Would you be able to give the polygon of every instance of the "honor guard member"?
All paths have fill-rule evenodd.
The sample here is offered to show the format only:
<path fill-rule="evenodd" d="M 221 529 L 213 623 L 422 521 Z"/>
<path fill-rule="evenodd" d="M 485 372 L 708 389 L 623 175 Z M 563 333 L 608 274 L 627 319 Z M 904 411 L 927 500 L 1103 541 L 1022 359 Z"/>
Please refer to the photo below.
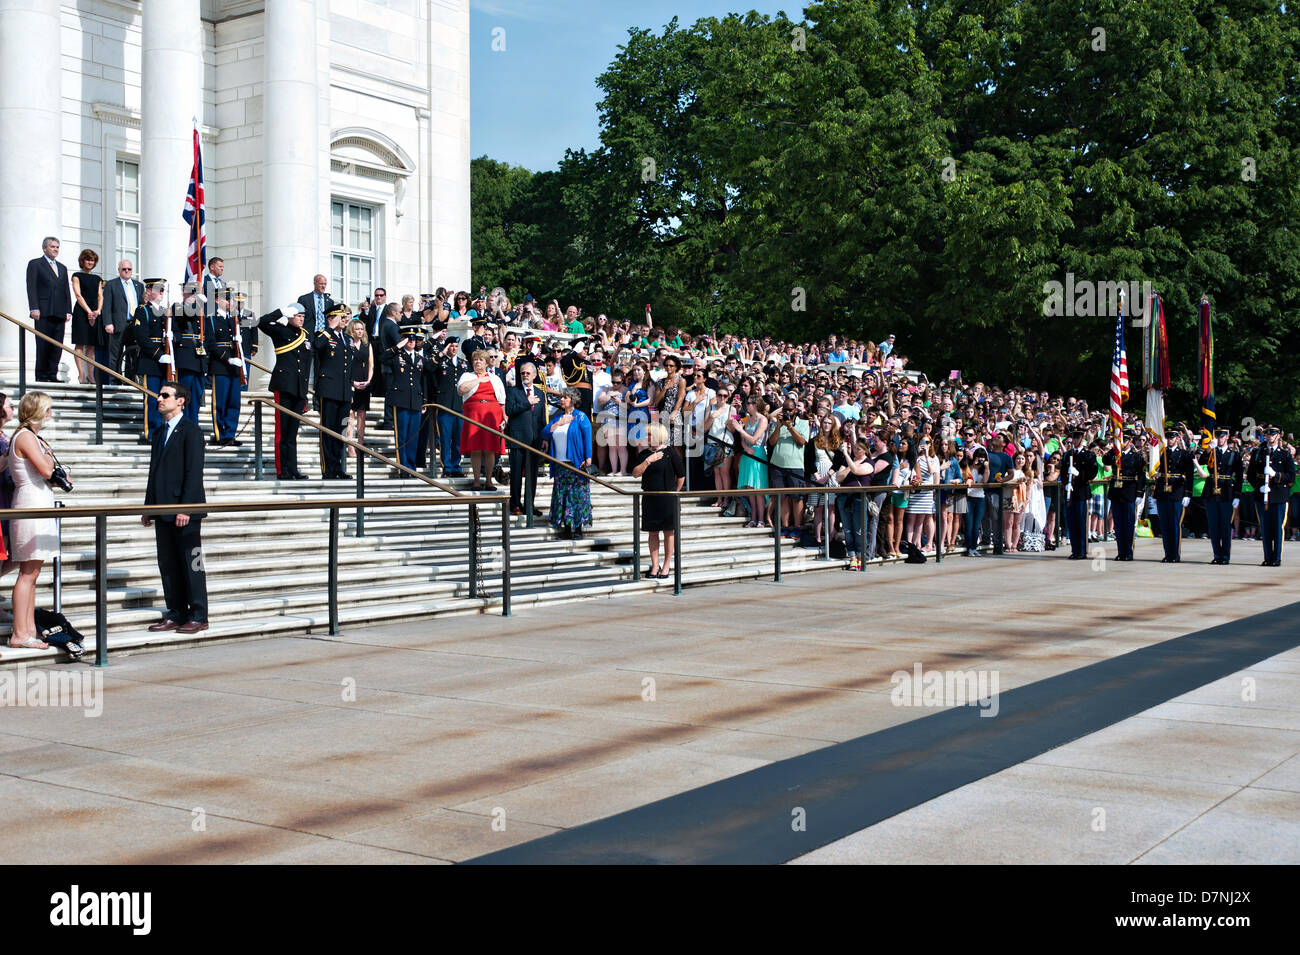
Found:
<path fill-rule="evenodd" d="M 1097 472 L 1097 455 L 1084 446 L 1085 429 L 1077 428 L 1070 431 L 1070 445 L 1064 452 L 1062 464 L 1062 475 L 1066 483 L 1065 492 L 1067 496 L 1066 512 L 1067 528 L 1071 545 L 1070 559 L 1086 559 L 1087 529 L 1087 511 L 1090 492 L 1090 484 Z"/>
<path fill-rule="evenodd" d="M 326 327 L 314 334 L 313 349 L 316 362 L 315 391 L 323 427 L 341 434 L 344 430 L 351 404 L 353 390 L 352 361 L 353 349 L 348 345 L 343 329 L 349 314 L 346 305 L 339 305 L 326 313 Z M 322 476 L 326 480 L 349 478 L 345 468 L 345 446 L 340 440 L 321 432 L 320 443 Z"/>
<path fill-rule="evenodd" d="M 416 470 L 416 455 L 421 408 L 424 402 L 424 356 L 422 350 L 424 331 L 420 326 L 409 326 L 403 330 L 402 346 L 388 364 L 388 388 L 396 418 L 395 436 L 399 462 L 402 466 L 411 470 Z"/>
<path fill-rule="evenodd" d="M 425 310 L 425 323 L 426 339 L 421 350 L 424 356 L 423 381 L 424 405 L 438 401 L 437 391 L 438 387 L 436 361 L 443 346 L 447 328 L 446 323 L 438 319 L 438 310 L 430 300 Z M 416 453 L 416 460 L 421 470 L 426 469 L 429 461 L 430 449 L 433 444 L 437 421 L 436 408 L 424 407 L 421 412 Z"/>
<path fill-rule="evenodd" d="M 1229 447 L 1229 429 L 1215 429 L 1214 441 L 1209 448 L 1200 454 L 1196 469 L 1206 477 L 1201 496 L 1206 511 L 1208 532 L 1214 556 L 1211 564 L 1229 565 L 1232 536 L 1232 520 L 1239 503 L 1244 477 L 1243 455 Z"/>
<path fill-rule="evenodd" d="M 480 314 L 471 320 L 472 335 L 461 343 L 460 354 L 464 356 L 471 356 L 478 350 L 493 351 L 493 340 L 490 331 L 496 327 Z"/>
<path fill-rule="evenodd" d="M 573 340 L 571 350 L 561 358 L 559 367 L 566 387 L 578 389 L 580 397 L 579 407 L 586 416 L 591 417 L 593 401 L 592 376 L 587 363 L 587 336 L 581 336 Z"/>
<path fill-rule="evenodd" d="M 396 414 L 389 392 L 387 377 L 388 368 L 403 346 L 402 331 L 398 321 L 401 313 L 400 307 L 395 303 L 389 303 L 384 308 L 378 323 L 378 333 L 375 357 L 376 366 L 383 369 L 384 416 L 378 427 L 384 430 L 394 430 Z"/>
<path fill-rule="evenodd" d="M 246 374 L 245 362 L 239 357 L 242 345 L 240 328 L 236 316 L 230 313 L 231 298 L 228 290 L 216 290 L 214 311 L 204 319 L 207 324 L 206 338 L 212 384 L 212 409 L 213 433 L 209 443 L 225 446 L 236 446 L 243 444 L 236 439 L 241 402 L 241 390 Z"/>
<path fill-rule="evenodd" d="M 305 313 L 300 305 L 296 303 L 262 316 L 257 325 L 274 345 L 276 359 L 269 383 L 276 403 L 291 411 L 302 414 L 306 411 L 311 362 L 310 344 L 304 327 Z M 277 408 L 275 416 L 275 462 L 277 477 L 281 480 L 307 480 L 306 476 L 298 469 L 296 440 L 300 422 L 294 416 L 283 414 Z"/>
<path fill-rule="evenodd" d="M 205 297 L 200 294 L 198 281 L 188 281 L 182 284 L 182 301 L 171 306 L 177 379 L 190 391 L 191 400 L 183 402 L 183 414 L 198 426 L 208 367 L 208 356 L 205 346 L 202 322 Z"/>
<path fill-rule="evenodd" d="M 1134 445 L 1136 431 L 1124 428 L 1122 448 L 1118 450 L 1112 446 L 1103 457 L 1103 463 L 1113 469 L 1114 477 L 1108 492 L 1117 544 L 1117 561 L 1132 561 L 1136 516 L 1136 500 L 1146 486 L 1146 458 Z"/>
<path fill-rule="evenodd" d="M 1166 446 L 1154 476 L 1154 489 L 1164 550 L 1163 562 L 1180 562 L 1181 541 L 1184 510 L 1190 502 L 1193 482 L 1193 458 L 1191 452 L 1183 448 L 1181 432 L 1172 428 L 1166 431 Z"/>
<path fill-rule="evenodd" d="M 1281 443 L 1281 430 L 1273 425 L 1263 428 L 1264 442 L 1252 457 L 1247 473 L 1252 486 L 1256 487 L 1264 556 L 1262 566 L 1279 567 L 1281 563 L 1283 534 L 1288 513 L 1290 492 L 1296 478 L 1296 464 L 1293 456 Z"/>
<path fill-rule="evenodd" d="M 456 412 L 462 412 L 463 400 L 457 387 L 460 376 L 466 371 L 466 364 L 461 357 L 459 340 L 454 337 L 447 337 L 434 364 L 433 375 L 437 403 Z M 440 410 L 437 417 L 439 451 L 443 478 L 464 477 L 461 466 L 462 456 L 460 450 L 461 420 L 454 415 Z"/>
<path fill-rule="evenodd" d="M 230 313 L 238 322 L 241 338 L 241 345 L 245 360 L 245 373 L 244 382 L 241 386 L 241 391 L 248 391 L 248 380 L 251 375 L 251 360 L 258 355 L 258 316 L 247 305 L 247 297 L 245 293 L 237 291 L 233 294 L 233 306 Z"/>
<path fill-rule="evenodd" d="M 166 337 L 167 323 L 167 312 L 162 303 L 167 283 L 164 278 L 144 279 L 145 301 L 137 306 L 124 341 L 136 350 L 135 369 L 137 377 L 153 395 L 157 394 L 163 382 L 169 377 L 167 366 L 173 364 Z M 164 421 L 154 396 L 146 396 L 144 434 L 138 439 L 140 444 L 151 444 L 151 436 Z"/>

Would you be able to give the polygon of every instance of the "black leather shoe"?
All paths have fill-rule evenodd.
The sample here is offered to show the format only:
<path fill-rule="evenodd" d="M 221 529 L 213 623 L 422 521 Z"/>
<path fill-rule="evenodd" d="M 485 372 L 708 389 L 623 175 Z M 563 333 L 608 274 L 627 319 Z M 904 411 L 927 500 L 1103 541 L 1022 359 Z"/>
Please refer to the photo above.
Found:
<path fill-rule="evenodd" d="M 567 527 L 562 527 L 557 530 L 557 536 L 561 539 L 569 540 L 573 538 L 573 533 L 571 529 Z"/>
<path fill-rule="evenodd" d="M 582 528 L 578 527 L 573 530 L 571 537 L 575 540 L 580 540 L 584 538 L 584 533 Z"/>

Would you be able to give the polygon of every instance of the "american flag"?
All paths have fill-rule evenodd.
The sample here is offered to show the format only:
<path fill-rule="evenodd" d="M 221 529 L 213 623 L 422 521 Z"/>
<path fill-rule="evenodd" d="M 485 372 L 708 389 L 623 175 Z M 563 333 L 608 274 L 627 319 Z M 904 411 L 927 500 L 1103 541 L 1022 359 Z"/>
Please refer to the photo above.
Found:
<path fill-rule="evenodd" d="M 1112 364 L 1110 394 L 1110 419 L 1114 428 L 1117 441 L 1122 432 L 1123 420 L 1122 404 L 1129 396 L 1129 383 L 1124 335 L 1124 311 L 1122 301 L 1117 318 L 1115 344 Z"/>
<path fill-rule="evenodd" d="M 183 212 L 183 219 L 190 227 L 190 235 L 185 270 L 185 281 L 197 280 L 201 277 L 206 264 L 206 242 L 204 200 L 204 191 L 199 133 L 196 123 L 193 135 L 193 149 L 194 159 L 189 187 Z"/>

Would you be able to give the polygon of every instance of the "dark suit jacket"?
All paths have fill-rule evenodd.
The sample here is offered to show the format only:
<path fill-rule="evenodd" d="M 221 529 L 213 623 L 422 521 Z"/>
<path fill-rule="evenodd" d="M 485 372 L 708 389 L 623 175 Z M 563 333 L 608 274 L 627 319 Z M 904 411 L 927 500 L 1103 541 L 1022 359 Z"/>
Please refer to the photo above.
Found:
<path fill-rule="evenodd" d="M 107 281 L 105 290 L 104 309 L 101 319 L 103 325 L 114 325 L 113 336 L 120 338 L 133 318 L 133 314 L 119 278 L 114 278 Z M 131 279 L 136 295 L 137 307 L 145 302 L 144 289 L 140 281 Z"/>
<path fill-rule="evenodd" d="M 545 424 L 544 416 L 546 404 L 545 397 L 535 385 L 530 388 L 538 399 L 538 403 L 530 408 L 527 391 L 521 385 L 506 388 L 505 413 L 508 419 L 504 430 L 506 434 L 535 448 L 540 448 L 540 437 Z"/>
<path fill-rule="evenodd" d="M 204 440 L 201 428 L 183 415 L 170 440 L 162 445 L 168 429 L 165 424 L 154 431 L 145 501 L 146 505 L 202 504 L 206 502 L 203 480 L 204 456 Z M 192 512 L 191 519 L 196 521 L 205 515 Z M 172 522 L 174 516 L 165 516 L 157 519 Z"/>
<path fill-rule="evenodd" d="M 310 338 L 316 330 L 316 309 L 314 299 L 315 292 L 311 291 L 303 295 L 298 299 L 298 303 L 304 310 L 305 316 L 304 327 L 307 331 Z M 324 295 L 324 302 L 323 310 L 326 314 L 337 305 L 327 292 Z"/>
<path fill-rule="evenodd" d="M 62 263 L 56 262 L 58 273 L 57 279 L 43 255 L 29 261 L 26 274 L 26 281 L 29 311 L 38 311 L 42 317 L 64 319 L 72 312 L 72 302 L 69 272 Z"/>

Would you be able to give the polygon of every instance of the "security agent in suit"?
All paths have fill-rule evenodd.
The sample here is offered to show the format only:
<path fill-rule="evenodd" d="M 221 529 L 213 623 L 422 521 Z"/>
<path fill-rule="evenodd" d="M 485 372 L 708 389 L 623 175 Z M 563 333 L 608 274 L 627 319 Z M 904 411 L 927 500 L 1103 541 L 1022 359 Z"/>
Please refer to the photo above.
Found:
<path fill-rule="evenodd" d="M 1190 502 L 1193 484 L 1193 458 L 1191 452 L 1182 447 L 1182 434 L 1171 428 L 1166 434 L 1166 448 L 1153 478 L 1155 495 L 1165 556 L 1161 562 L 1180 562 L 1183 512 Z"/>
<path fill-rule="evenodd" d="M 175 630 L 180 633 L 196 633 L 208 629 L 208 604 L 200 528 L 202 512 L 154 518 L 142 515 L 143 526 L 154 525 L 158 560 L 166 606 L 163 619 L 147 628 L 152 632 Z M 204 455 L 202 430 L 182 412 L 190 397 L 188 388 L 180 382 L 166 382 L 160 390 L 158 402 L 164 422 L 153 434 L 149 473 L 144 504 L 149 505 L 201 504 L 206 502 L 203 481 Z"/>
<path fill-rule="evenodd" d="M 350 312 L 346 306 L 337 306 L 327 314 L 327 327 L 313 336 L 312 347 L 316 359 L 315 393 L 319 406 L 322 426 L 341 434 L 345 428 L 353 394 L 353 349 L 348 345 L 343 330 Z M 348 479 L 345 464 L 345 446 L 340 440 L 321 432 L 320 441 L 322 475 L 325 480 Z"/>
<path fill-rule="evenodd" d="M 416 456 L 421 409 L 424 402 L 424 356 L 422 350 L 424 331 L 420 326 L 409 326 L 404 331 L 401 347 L 388 363 L 388 392 L 396 418 L 395 436 L 399 462 L 404 467 L 415 471 L 417 463 Z"/>
<path fill-rule="evenodd" d="M 537 372 L 536 366 L 531 359 L 523 358 L 515 366 L 519 383 L 506 389 L 505 413 L 507 417 L 504 433 L 535 449 L 540 449 L 542 432 L 546 422 L 546 398 L 535 384 Z M 509 448 L 510 490 L 511 514 L 525 515 L 525 506 L 532 507 L 535 500 L 539 459 L 535 454 L 511 444 Z M 541 509 L 533 507 L 534 515 L 540 515 Z M 520 497 L 526 481 L 526 496 Z"/>
<path fill-rule="evenodd" d="M 400 306 L 396 303 L 389 303 L 384 308 L 378 323 L 379 332 L 376 339 L 375 360 L 376 366 L 384 368 L 384 414 L 378 427 L 385 430 L 391 430 L 395 427 L 396 413 L 392 398 L 389 394 L 388 371 L 394 358 L 403 347 L 402 331 L 398 322 L 401 312 Z"/>
<path fill-rule="evenodd" d="M 1229 430 L 1216 428 L 1213 445 L 1198 456 L 1197 473 L 1204 473 L 1205 481 L 1200 497 L 1206 512 L 1208 532 L 1214 556 L 1211 564 L 1228 565 L 1231 557 L 1232 520 L 1240 499 L 1244 476 L 1243 460 L 1240 452 L 1231 449 L 1228 444 Z"/>
<path fill-rule="evenodd" d="M 50 236 L 42 241 L 42 255 L 29 261 L 26 272 L 26 285 L 29 313 L 36 329 L 60 342 L 64 341 L 67 323 L 71 322 L 72 304 L 70 278 L 67 267 L 57 261 L 60 244 L 58 238 Z M 62 350 L 43 339 L 36 338 L 35 381 L 57 382 Z"/>
<path fill-rule="evenodd" d="M 1069 559 L 1086 559 L 1086 543 L 1087 509 L 1091 483 L 1097 472 L 1097 459 L 1095 453 L 1084 446 L 1085 432 L 1082 428 L 1070 431 L 1071 446 L 1064 450 L 1062 464 L 1062 478 L 1068 485 L 1065 491 L 1067 495 L 1066 516 L 1071 548 Z"/>
<path fill-rule="evenodd" d="M 101 361 L 97 352 L 97 360 L 118 372 L 123 372 L 123 357 L 126 332 L 139 305 L 145 301 L 145 290 L 143 284 L 133 277 L 133 264 L 128 260 L 122 260 L 118 266 L 118 278 L 106 281 L 102 325 L 105 338 L 105 354 Z M 134 367 L 124 373 L 129 377 L 133 377 Z M 117 383 L 112 378 L 105 383 Z"/>
<path fill-rule="evenodd" d="M 271 340 L 277 358 L 269 381 L 276 403 L 300 415 L 306 412 L 311 368 L 311 348 L 304 325 L 306 315 L 297 303 L 261 316 L 257 327 Z M 297 467 L 297 436 L 300 423 L 297 418 L 283 414 L 277 409 L 275 417 L 275 465 L 279 480 L 307 480 L 306 476 Z"/>
<path fill-rule="evenodd" d="M 1276 426 L 1264 427 L 1264 442 L 1252 457 L 1247 473 L 1252 485 L 1257 488 L 1256 494 L 1260 516 L 1260 528 L 1264 554 L 1263 566 L 1281 566 L 1283 532 L 1288 514 L 1290 492 L 1296 478 L 1296 463 L 1292 454 L 1281 443 L 1281 432 Z M 1268 489 L 1267 502 L 1264 495 L 1265 485 Z"/>
<path fill-rule="evenodd" d="M 145 299 L 137 309 L 127 330 L 127 339 L 136 356 L 134 362 L 138 380 L 142 378 L 149 392 L 157 394 L 167 376 L 167 366 L 172 363 L 172 356 L 168 354 L 167 329 L 167 311 L 162 302 L 167 282 L 160 278 L 144 279 Z M 146 396 L 145 404 L 144 431 L 138 443 L 149 444 L 156 429 L 161 426 L 163 419 L 155 397 Z"/>
<path fill-rule="evenodd" d="M 436 401 L 443 406 L 459 413 L 463 408 L 463 399 L 457 387 L 460 376 L 464 374 L 468 366 L 461 356 L 460 343 L 456 337 L 447 337 L 436 360 L 433 375 L 436 388 Z M 439 410 L 437 418 L 439 450 L 443 477 L 462 477 L 460 444 L 461 420 L 454 415 Z"/>
<path fill-rule="evenodd" d="M 1108 492 L 1115 531 L 1118 551 L 1116 561 L 1132 561 L 1135 526 L 1135 511 L 1137 499 L 1146 486 L 1146 458 L 1133 446 L 1136 433 L 1133 429 L 1124 429 L 1122 448 L 1118 450 L 1112 446 L 1103 457 L 1103 463 L 1113 469 L 1114 476 Z"/>
<path fill-rule="evenodd" d="M 245 373 L 245 363 L 240 360 L 236 342 L 237 338 L 242 339 L 242 331 L 235 316 L 228 311 L 231 304 L 229 290 L 216 291 L 213 313 L 205 317 L 205 335 L 213 393 L 213 432 L 210 443 L 226 446 L 237 446 L 243 443 L 235 439 L 241 404 L 241 376 Z"/>
<path fill-rule="evenodd" d="M 202 309 L 205 303 L 203 296 L 198 293 L 198 282 L 185 282 L 182 286 L 182 301 L 171 306 L 174 353 L 178 381 L 186 386 L 192 398 L 184 403 L 184 415 L 197 425 L 208 371 L 208 357 L 202 333 Z"/>

